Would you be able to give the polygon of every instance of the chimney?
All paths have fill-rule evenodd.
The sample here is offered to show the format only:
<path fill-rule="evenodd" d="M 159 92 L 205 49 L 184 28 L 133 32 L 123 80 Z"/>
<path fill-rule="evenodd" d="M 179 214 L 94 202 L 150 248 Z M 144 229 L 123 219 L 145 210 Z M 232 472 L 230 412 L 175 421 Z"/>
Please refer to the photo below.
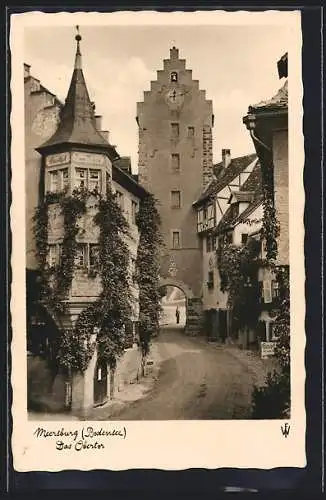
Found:
<path fill-rule="evenodd" d="M 109 142 L 109 131 L 99 131 L 102 137 L 108 142 Z"/>
<path fill-rule="evenodd" d="M 116 161 L 117 166 L 126 173 L 130 175 L 131 175 L 132 172 L 131 167 L 131 159 L 132 158 L 128 157 L 123 156 L 125 157 L 121 157 L 118 159 Z"/>
<path fill-rule="evenodd" d="M 222 149 L 222 157 L 223 167 L 226 168 L 228 167 L 231 162 L 231 150 L 229 149 Z"/>
<path fill-rule="evenodd" d="M 96 115 L 95 118 L 96 127 L 97 131 L 101 131 L 102 127 L 102 116 L 100 115 Z"/>
<path fill-rule="evenodd" d="M 30 76 L 30 70 L 31 66 L 25 63 L 24 64 L 24 78 L 26 78 Z"/>

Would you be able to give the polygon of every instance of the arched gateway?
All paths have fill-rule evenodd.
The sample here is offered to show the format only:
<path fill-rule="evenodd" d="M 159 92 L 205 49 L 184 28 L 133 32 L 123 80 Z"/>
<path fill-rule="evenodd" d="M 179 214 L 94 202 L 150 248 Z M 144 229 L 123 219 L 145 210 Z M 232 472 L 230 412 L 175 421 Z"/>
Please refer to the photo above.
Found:
<path fill-rule="evenodd" d="M 195 297 L 190 287 L 185 283 L 172 277 L 166 278 L 162 277 L 159 282 L 159 286 L 163 288 L 169 286 L 178 288 L 184 293 L 186 301 L 186 316 L 185 333 L 188 335 L 195 335 L 201 332 L 202 326 L 202 303 L 201 298 Z"/>

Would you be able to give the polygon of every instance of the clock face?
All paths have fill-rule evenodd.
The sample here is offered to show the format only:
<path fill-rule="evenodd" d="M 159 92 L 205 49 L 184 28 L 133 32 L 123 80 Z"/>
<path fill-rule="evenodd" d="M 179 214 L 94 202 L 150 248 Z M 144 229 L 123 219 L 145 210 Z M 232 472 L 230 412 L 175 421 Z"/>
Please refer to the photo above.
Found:
<path fill-rule="evenodd" d="M 168 91 L 166 95 L 166 101 L 170 107 L 177 107 L 181 106 L 184 100 L 184 93 L 183 91 L 179 89 L 173 88 Z"/>

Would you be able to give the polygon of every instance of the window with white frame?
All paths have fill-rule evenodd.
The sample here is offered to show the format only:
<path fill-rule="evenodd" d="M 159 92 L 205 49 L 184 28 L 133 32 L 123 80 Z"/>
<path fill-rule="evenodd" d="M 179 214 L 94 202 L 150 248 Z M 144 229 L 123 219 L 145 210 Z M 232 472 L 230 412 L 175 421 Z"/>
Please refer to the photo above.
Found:
<path fill-rule="evenodd" d="M 48 246 L 48 263 L 50 267 L 53 267 L 57 265 L 59 260 L 58 257 L 59 257 L 58 250 L 58 245 L 54 244 L 52 244 Z"/>
<path fill-rule="evenodd" d="M 78 243 L 77 245 L 75 257 L 75 264 L 76 268 L 82 269 L 87 267 L 87 245 L 85 244 Z"/>
<path fill-rule="evenodd" d="M 100 170 L 90 169 L 89 172 L 89 176 L 88 189 L 91 191 L 95 191 L 100 192 L 101 188 L 101 182 L 100 184 L 101 178 L 101 172 Z"/>

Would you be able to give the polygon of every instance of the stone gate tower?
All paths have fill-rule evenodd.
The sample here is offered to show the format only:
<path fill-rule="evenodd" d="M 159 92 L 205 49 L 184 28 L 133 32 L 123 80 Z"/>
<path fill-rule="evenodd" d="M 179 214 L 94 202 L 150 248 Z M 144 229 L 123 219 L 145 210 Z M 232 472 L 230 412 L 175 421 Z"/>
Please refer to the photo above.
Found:
<path fill-rule="evenodd" d="M 139 128 L 139 182 L 157 197 L 162 221 L 162 230 L 165 246 L 162 257 L 161 276 L 166 283 L 180 283 L 192 291 L 194 297 L 200 297 L 202 284 L 200 243 L 197 234 L 197 216 L 192 204 L 210 181 L 213 173 L 212 150 L 212 129 L 214 120 L 211 100 L 206 100 L 205 90 L 200 90 L 198 80 L 192 79 L 192 71 L 186 68 L 186 61 L 179 58 L 179 50 L 174 47 L 170 50 L 170 58 L 165 60 L 163 70 L 157 71 L 157 80 L 151 82 L 151 91 L 144 91 L 144 101 L 137 103 L 137 121 Z"/>

